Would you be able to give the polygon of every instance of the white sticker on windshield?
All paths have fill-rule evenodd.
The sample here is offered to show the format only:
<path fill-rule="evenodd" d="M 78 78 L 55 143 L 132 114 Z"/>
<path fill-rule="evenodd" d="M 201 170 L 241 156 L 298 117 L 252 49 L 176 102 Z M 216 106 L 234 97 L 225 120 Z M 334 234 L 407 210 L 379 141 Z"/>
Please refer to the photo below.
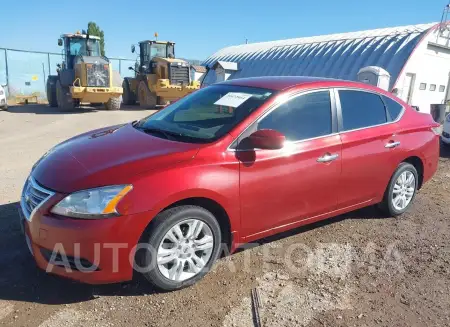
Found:
<path fill-rule="evenodd" d="M 236 108 L 238 107 L 252 96 L 252 94 L 233 92 L 229 92 L 213 104 L 218 105 L 227 106 L 231 107 Z"/>

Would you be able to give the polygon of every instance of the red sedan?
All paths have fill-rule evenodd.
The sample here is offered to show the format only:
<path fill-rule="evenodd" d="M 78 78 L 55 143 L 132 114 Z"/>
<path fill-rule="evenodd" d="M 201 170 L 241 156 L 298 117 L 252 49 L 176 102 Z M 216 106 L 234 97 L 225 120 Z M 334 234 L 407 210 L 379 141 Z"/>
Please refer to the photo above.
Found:
<path fill-rule="evenodd" d="M 93 284 L 131 280 L 134 271 L 141 273 L 153 284 L 161 289 L 172 290 L 193 284 L 207 273 L 225 246 L 232 252 L 240 244 L 377 203 L 390 216 L 400 215 L 409 208 L 417 191 L 436 172 L 439 155 L 439 138 L 436 124 L 430 115 L 419 113 L 401 100 L 375 87 L 354 82 L 326 79 L 295 77 L 265 77 L 227 81 L 199 90 L 158 112 L 139 121 L 92 131 L 66 141 L 52 149 L 36 163 L 25 185 L 21 201 L 22 223 L 28 245 L 39 267 L 51 273 Z"/>

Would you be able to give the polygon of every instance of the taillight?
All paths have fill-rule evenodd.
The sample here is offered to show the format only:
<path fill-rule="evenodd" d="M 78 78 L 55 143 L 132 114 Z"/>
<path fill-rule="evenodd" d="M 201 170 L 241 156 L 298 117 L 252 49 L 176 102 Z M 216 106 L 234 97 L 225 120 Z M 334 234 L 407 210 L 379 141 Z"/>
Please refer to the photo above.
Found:
<path fill-rule="evenodd" d="M 440 125 L 436 126 L 431 127 L 432 132 L 436 135 L 440 135 L 442 131 L 442 129 Z"/>

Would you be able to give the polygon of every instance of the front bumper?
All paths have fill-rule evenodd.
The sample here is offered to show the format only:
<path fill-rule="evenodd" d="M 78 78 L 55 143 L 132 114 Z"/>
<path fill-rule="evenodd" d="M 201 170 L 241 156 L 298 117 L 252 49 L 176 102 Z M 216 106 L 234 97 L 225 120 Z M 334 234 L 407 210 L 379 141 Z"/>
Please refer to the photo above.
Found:
<path fill-rule="evenodd" d="M 56 193 L 47 200 L 27 220 L 20 208 L 21 223 L 30 251 L 33 255 L 38 267 L 49 273 L 90 284 L 100 284 L 120 282 L 131 280 L 133 276 L 133 266 L 136 246 L 144 230 L 153 216 L 153 212 L 147 212 L 103 219 L 93 220 L 74 219 L 55 216 L 49 212 L 51 208 L 66 195 Z M 49 258 L 53 256 L 54 260 L 53 264 L 49 264 Z"/>
<path fill-rule="evenodd" d="M 107 87 L 109 88 L 101 87 L 89 87 L 71 86 L 70 89 L 73 98 L 79 99 L 83 102 L 96 103 L 103 103 L 107 102 L 110 98 L 115 97 L 120 97 L 123 93 L 123 87 Z"/>
<path fill-rule="evenodd" d="M 441 135 L 441 141 L 447 144 L 450 144 L 450 123 L 446 123 L 445 125 L 444 123 L 444 129 Z"/>
<path fill-rule="evenodd" d="M 171 85 L 169 80 L 158 80 L 153 91 L 161 98 L 166 101 L 172 101 L 177 100 L 185 96 L 198 90 L 199 88 L 199 83 L 193 83 L 190 85 Z"/>

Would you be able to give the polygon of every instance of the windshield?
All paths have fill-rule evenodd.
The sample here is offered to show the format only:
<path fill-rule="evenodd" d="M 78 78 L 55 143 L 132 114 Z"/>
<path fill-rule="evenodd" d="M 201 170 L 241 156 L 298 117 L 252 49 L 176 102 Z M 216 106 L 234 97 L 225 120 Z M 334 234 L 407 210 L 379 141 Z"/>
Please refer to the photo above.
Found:
<path fill-rule="evenodd" d="M 166 44 L 156 44 L 156 43 L 151 45 L 150 58 L 156 57 L 160 57 L 164 58 L 167 57 L 166 50 Z"/>
<path fill-rule="evenodd" d="M 215 85 L 199 90 L 183 98 L 162 110 L 138 122 L 135 126 L 138 129 L 150 132 L 155 136 L 169 138 L 179 141 L 197 143 L 208 143 L 217 140 L 227 133 L 235 126 L 243 120 L 252 112 L 259 107 L 273 95 L 275 91 L 266 89 L 229 85 Z"/>
<path fill-rule="evenodd" d="M 70 55 L 76 56 L 77 55 L 96 56 L 100 56 L 100 49 L 98 40 L 94 39 L 90 39 L 86 40 L 85 38 L 71 38 L 70 41 L 69 47 Z M 90 47 L 91 52 L 89 55 L 87 47 Z"/>

